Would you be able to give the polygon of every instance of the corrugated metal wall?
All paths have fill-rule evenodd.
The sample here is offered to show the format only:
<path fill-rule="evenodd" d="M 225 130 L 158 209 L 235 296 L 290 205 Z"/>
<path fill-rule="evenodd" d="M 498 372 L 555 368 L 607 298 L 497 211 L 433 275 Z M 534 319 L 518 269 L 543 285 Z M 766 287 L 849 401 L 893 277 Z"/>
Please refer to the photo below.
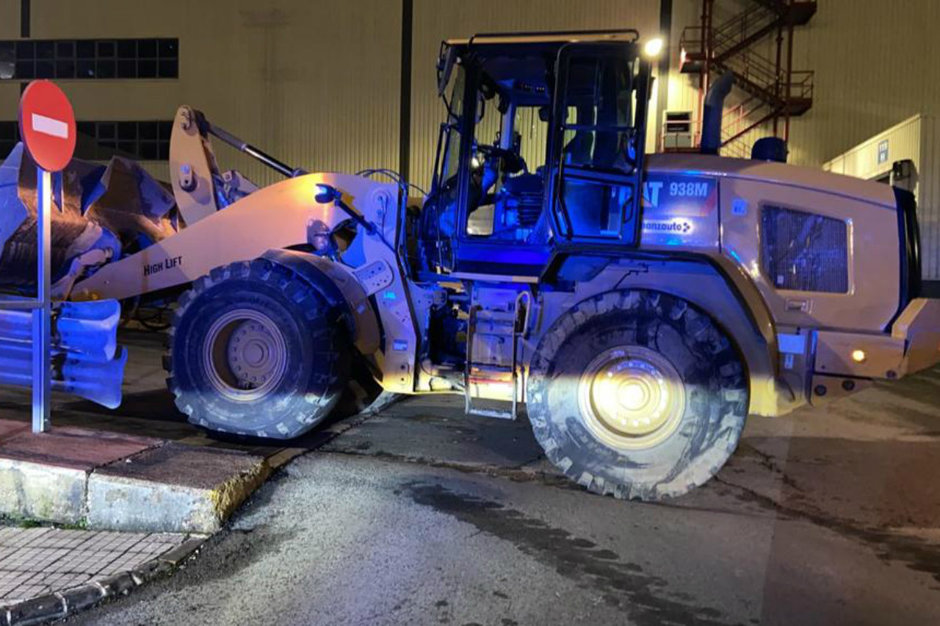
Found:
<path fill-rule="evenodd" d="M 522 30 L 572 30 L 594 28 L 636 28 L 646 35 L 659 29 L 659 2 L 652 0 L 594 0 L 589 2 L 574 0 L 476 0 L 469 2 L 454 0 L 415 0 L 414 21 L 411 178 L 417 184 L 424 186 L 431 180 L 435 147 L 439 126 L 444 119 L 444 110 L 436 95 L 435 65 L 441 39 L 467 37 L 479 32 Z"/>
<path fill-rule="evenodd" d="M 923 117 L 918 114 L 871 137 L 842 154 L 822 164 L 824 170 L 858 177 L 870 180 L 878 178 L 890 172 L 894 161 L 905 159 L 919 160 L 923 127 Z M 881 162 L 879 162 L 879 145 L 883 142 L 887 149 Z"/>
<path fill-rule="evenodd" d="M 20 34 L 20 15 L 18 2 L 6 1 L 8 2 L 0 2 L 0 39 L 17 39 Z M 15 119 L 19 97 L 19 84 L 6 86 L 0 85 L 0 119 Z M 0 160 L 4 159 L 7 155 L 0 154 Z"/>
<path fill-rule="evenodd" d="M 355 171 L 367 167 L 398 168 L 401 16 L 402 2 L 386 0 L 165 0 L 158 2 L 32 0 L 33 38 L 178 37 L 180 41 L 180 80 L 63 81 L 81 120 L 171 119 L 178 104 L 187 103 L 201 109 L 215 122 L 287 162 L 309 169 Z M 430 179 L 438 127 L 443 117 L 435 86 L 434 71 L 440 40 L 489 30 L 568 29 L 635 27 L 649 35 L 658 29 L 659 2 L 652 0 L 542 0 L 478 0 L 470 3 L 453 0 L 414 0 L 411 164 L 413 181 L 426 186 Z M 236 167 L 263 185 L 279 178 L 259 165 L 220 146 L 222 167 Z M 18 2 L 1 2 L 0 23 L 5 39 L 18 37 Z M 19 96 L 18 84 L 0 84 L 0 102 L 9 112 Z"/>
<path fill-rule="evenodd" d="M 388 0 L 169 0 L 147 3 L 118 0 L 33 0 L 33 37 L 105 37 L 168 36 L 180 38 L 181 73 L 178 81 L 66 81 L 81 119 L 170 119 L 179 103 L 193 103 L 220 124 L 288 161 L 312 169 L 356 170 L 368 166 L 398 167 L 401 2 Z M 797 29 L 794 66 L 816 69 L 816 101 L 811 112 L 793 122 L 791 141 L 792 162 L 818 165 L 868 137 L 916 113 L 940 116 L 940 70 L 935 63 L 939 46 L 929 24 L 940 24 L 940 1 L 922 0 L 888 3 L 881 0 L 820 0 L 818 12 L 808 26 Z M 414 23 L 411 160 L 413 180 L 427 185 L 442 108 L 435 95 L 434 66 L 440 40 L 486 30 L 636 27 L 646 34 L 658 29 L 659 2 L 652 0 L 540 0 L 478 0 L 471 3 L 454 0 L 414 0 Z M 700 0 L 673 0 L 672 57 L 678 59 L 678 36 L 683 26 L 698 22 Z M 697 101 L 690 77 L 673 74 L 669 79 L 669 109 L 694 109 Z M 19 35 L 19 2 L 0 2 L 0 37 L 15 38 Z M 276 179 L 259 166 L 221 150 L 224 158 L 263 183 Z M 18 83 L 0 84 L 0 106 L 12 116 L 19 93 Z"/>
<path fill-rule="evenodd" d="M 916 115 L 868 139 L 822 165 L 825 170 L 871 180 L 890 174 L 893 162 L 906 159 L 913 161 L 918 173 L 914 190 L 918 205 L 917 211 L 920 228 L 923 277 L 932 280 L 940 280 L 940 194 L 940 142 L 935 117 Z M 885 149 L 883 160 L 879 163 L 879 151 Z"/>
<path fill-rule="evenodd" d="M 922 117 L 922 137 L 920 149 L 920 170 L 918 174 L 918 214 L 921 225 L 921 245 L 923 264 L 923 277 L 934 280 L 940 280 L 940 126 L 937 122 L 937 117 Z"/>
<path fill-rule="evenodd" d="M 797 164 L 819 165 L 869 137 L 913 115 L 920 113 L 936 116 L 940 113 L 940 67 L 936 62 L 940 49 L 935 30 L 940 21 L 940 3 L 936 0 L 906 0 L 902 2 L 886 2 L 882 0 L 819 0 L 817 13 L 808 24 L 795 29 L 793 68 L 815 70 L 815 97 L 812 109 L 804 116 L 791 120 L 790 161 Z M 682 27 L 698 23 L 702 0 L 674 0 L 673 41 L 676 46 Z M 685 77 L 672 75 L 669 108 L 680 109 L 694 103 L 694 82 Z M 716 24 L 751 0 L 717 0 Z M 759 49 L 772 59 L 773 40 L 768 37 Z M 746 142 L 771 133 L 765 128 L 748 137 Z"/>
<path fill-rule="evenodd" d="M 939 51 L 936 28 L 940 21 L 940 3 L 935 0 L 906 0 L 902 2 L 885 2 L 881 0 L 821 0 L 817 14 L 808 25 L 795 31 L 794 66 L 815 69 L 815 99 L 812 111 L 793 123 L 791 133 L 794 161 L 803 163 L 819 164 L 871 136 L 917 113 L 937 116 L 940 111 L 940 66 L 936 63 Z"/>
<path fill-rule="evenodd" d="M 684 75 L 679 72 L 681 51 L 679 44 L 680 37 L 684 28 L 698 23 L 700 14 L 700 0 L 673 0 L 673 8 L 671 30 L 669 37 L 670 55 L 670 74 L 669 78 L 666 110 L 677 111 L 692 111 L 693 116 L 698 116 L 699 99 L 697 91 L 698 76 Z"/>
<path fill-rule="evenodd" d="M 290 164 L 313 170 L 356 171 L 368 166 L 397 167 L 400 69 L 400 3 L 383 0 L 234 0 L 218 1 L 164 0 L 157 2 L 32 0 L 32 37 L 37 38 L 147 37 L 178 37 L 180 41 L 180 80 L 132 80 L 62 81 L 80 120 L 172 119 L 178 104 L 187 103 L 203 110 L 211 120 Z M 261 184 L 279 179 L 279 175 L 223 146 L 217 148 L 223 168 L 236 167 Z M 18 84 L 5 84 L 2 91 L 18 93 Z"/>

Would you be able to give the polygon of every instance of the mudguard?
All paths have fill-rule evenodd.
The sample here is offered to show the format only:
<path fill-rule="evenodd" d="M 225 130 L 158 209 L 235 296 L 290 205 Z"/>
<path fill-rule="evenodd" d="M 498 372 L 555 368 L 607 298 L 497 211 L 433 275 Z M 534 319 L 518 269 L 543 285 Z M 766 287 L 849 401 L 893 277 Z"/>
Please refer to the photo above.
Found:
<path fill-rule="evenodd" d="M 276 249 L 265 252 L 261 257 L 290 270 L 303 279 L 333 306 L 341 310 L 354 344 L 361 354 L 368 356 L 376 352 L 380 346 L 380 334 L 377 318 L 365 291 L 350 270 L 328 259 L 304 252 L 280 249 Z"/>

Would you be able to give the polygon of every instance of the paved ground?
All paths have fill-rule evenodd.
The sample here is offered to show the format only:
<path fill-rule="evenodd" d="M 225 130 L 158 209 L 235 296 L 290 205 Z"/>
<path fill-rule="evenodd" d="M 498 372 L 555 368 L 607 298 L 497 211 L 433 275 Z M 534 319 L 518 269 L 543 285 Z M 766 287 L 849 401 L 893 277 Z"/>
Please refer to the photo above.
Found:
<path fill-rule="evenodd" d="M 119 601 L 67 621 L 79 624 L 498 624 L 790 624 L 940 624 L 940 424 L 940 370 L 889 385 L 881 385 L 818 412 L 803 411 L 787 419 L 751 419 L 738 452 L 717 479 L 687 497 L 663 504 L 628 503 L 591 495 L 561 479 L 543 460 L 526 424 L 463 417 L 460 402 L 446 398 L 409 400 L 327 442 L 328 436 L 313 435 L 296 444 L 309 451 L 279 474 L 182 570 Z M 144 359 L 131 368 L 130 400 L 120 419 L 82 403 L 63 403 L 58 414 L 61 421 L 217 445 L 194 432 L 174 412 L 154 360 L 143 373 Z M 159 348 L 138 337 L 144 355 Z"/>
<path fill-rule="evenodd" d="M 9 526 L 0 528 L 0 608 L 31 598 L 71 588 L 104 577 L 132 569 L 174 548 L 187 539 L 187 535 L 136 533 L 102 532 L 48 528 L 24 528 Z"/>
<path fill-rule="evenodd" d="M 882 385 L 819 412 L 803 411 L 785 420 L 751 419 L 738 453 L 717 479 L 688 497 L 662 504 L 627 503 L 594 496 L 564 481 L 545 462 L 525 423 L 463 417 L 460 402 L 447 398 L 408 400 L 324 443 L 315 438 L 300 443 L 313 451 L 299 458 L 254 497 L 228 529 L 210 541 L 197 560 L 171 578 L 69 622 L 81 624 L 437 624 L 728 624 L 940 624 L 940 465 L 940 370 L 891 385 Z"/>

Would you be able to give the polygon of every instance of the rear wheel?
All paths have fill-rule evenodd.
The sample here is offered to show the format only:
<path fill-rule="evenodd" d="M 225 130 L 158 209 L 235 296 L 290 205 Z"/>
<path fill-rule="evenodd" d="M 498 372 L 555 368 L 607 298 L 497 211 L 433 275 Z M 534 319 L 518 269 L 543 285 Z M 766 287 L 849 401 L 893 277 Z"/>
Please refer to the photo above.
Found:
<path fill-rule="evenodd" d="M 347 382 L 351 347 L 338 315 L 310 285 L 289 270 L 262 258 L 218 268 L 195 282 L 192 289 L 183 295 L 173 320 L 167 366 L 170 376 L 167 383 L 176 397 L 176 404 L 195 425 L 224 433 L 282 439 L 293 438 L 313 428 L 331 413 Z"/>
<path fill-rule="evenodd" d="M 638 291 L 608 292 L 581 303 L 559 318 L 539 344 L 532 361 L 527 408 L 534 432 L 549 459 L 572 479 L 592 491 L 619 497 L 651 500 L 680 495 L 705 482 L 720 469 L 734 451 L 744 425 L 748 404 L 748 385 L 742 361 L 731 339 L 711 318 L 682 299 L 656 292 Z"/>

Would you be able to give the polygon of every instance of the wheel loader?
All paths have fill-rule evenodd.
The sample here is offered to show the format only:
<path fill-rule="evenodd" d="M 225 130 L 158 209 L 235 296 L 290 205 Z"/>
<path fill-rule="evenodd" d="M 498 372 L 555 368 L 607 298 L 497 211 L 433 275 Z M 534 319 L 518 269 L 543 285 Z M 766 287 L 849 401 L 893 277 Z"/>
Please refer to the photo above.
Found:
<path fill-rule="evenodd" d="M 197 426 L 229 433 L 289 440 L 328 418 L 354 379 L 369 378 L 390 394 L 448 393 L 463 396 L 467 414 L 515 420 L 523 407 L 547 458 L 571 479 L 595 493 L 651 500 L 683 494 L 714 476 L 734 451 L 748 415 L 781 416 L 807 404 L 817 406 L 864 388 L 877 379 L 898 379 L 940 361 L 940 303 L 921 297 L 916 211 L 911 194 L 885 185 L 785 164 L 776 141 L 750 159 L 722 158 L 719 153 L 721 108 L 730 78 L 718 80 L 708 95 L 700 153 L 648 155 L 645 143 L 652 71 L 636 30 L 613 31 L 486 34 L 442 43 L 436 71 L 443 115 L 431 188 L 418 199 L 395 172 L 309 173 L 283 163 L 214 125 L 198 110 L 183 105 L 174 119 L 169 159 L 171 189 L 152 189 L 140 213 L 148 217 L 146 238 L 133 228 L 114 237 L 85 237 L 102 255 L 61 254 L 60 293 L 74 300 L 177 298 L 165 364 L 177 405 Z M 260 189 L 237 172 L 220 172 L 211 144 L 214 137 L 252 155 L 284 175 L 285 180 Z"/>

